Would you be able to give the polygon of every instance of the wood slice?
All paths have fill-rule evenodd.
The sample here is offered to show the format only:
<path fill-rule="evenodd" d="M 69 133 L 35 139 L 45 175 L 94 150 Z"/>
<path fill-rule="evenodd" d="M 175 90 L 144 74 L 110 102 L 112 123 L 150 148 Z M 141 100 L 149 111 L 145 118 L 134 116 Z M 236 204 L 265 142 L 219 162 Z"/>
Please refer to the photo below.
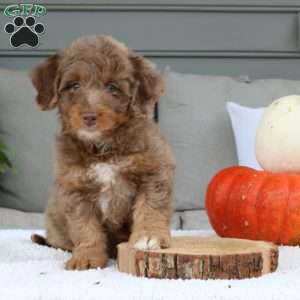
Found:
<path fill-rule="evenodd" d="M 208 237 L 177 237 L 172 239 L 171 247 L 166 249 L 143 251 L 137 250 L 133 248 L 127 243 L 118 244 L 118 268 L 121 272 L 125 272 L 133 275 L 151 278 L 186 279 L 238 279 L 256 277 L 276 271 L 278 263 L 278 248 L 272 243 L 239 239 Z"/>

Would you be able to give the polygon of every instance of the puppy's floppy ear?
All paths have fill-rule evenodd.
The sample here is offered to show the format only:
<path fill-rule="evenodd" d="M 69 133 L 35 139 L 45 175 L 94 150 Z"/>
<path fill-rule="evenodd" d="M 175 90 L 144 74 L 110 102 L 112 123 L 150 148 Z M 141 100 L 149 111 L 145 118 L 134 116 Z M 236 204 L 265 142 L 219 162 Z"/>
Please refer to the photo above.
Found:
<path fill-rule="evenodd" d="M 146 113 L 153 110 L 155 104 L 164 91 L 164 82 L 162 76 L 156 68 L 154 64 L 147 59 L 133 52 L 131 52 L 129 57 L 132 63 L 134 70 L 134 76 L 137 82 L 137 86 L 136 101 L 141 104 L 142 108 Z"/>
<path fill-rule="evenodd" d="M 32 82 L 38 93 L 36 99 L 37 102 L 41 110 L 48 110 L 53 109 L 56 105 L 58 100 L 57 98 L 56 89 L 57 73 L 59 62 L 60 56 L 57 54 L 51 56 L 44 62 L 37 66 L 31 73 Z"/>

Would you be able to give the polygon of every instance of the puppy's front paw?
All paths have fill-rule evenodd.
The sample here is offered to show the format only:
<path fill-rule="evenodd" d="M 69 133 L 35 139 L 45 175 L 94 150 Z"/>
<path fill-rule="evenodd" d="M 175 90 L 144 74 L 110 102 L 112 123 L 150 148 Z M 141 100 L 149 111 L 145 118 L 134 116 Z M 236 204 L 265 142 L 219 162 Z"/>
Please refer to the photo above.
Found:
<path fill-rule="evenodd" d="M 82 251 L 73 254 L 71 258 L 66 262 L 65 267 L 66 270 L 85 270 L 93 268 L 98 268 L 98 267 L 102 268 L 106 266 L 108 259 L 106 255 L 104 254 L 97 254 L 99 255 L 92 254 L 88 251 L 80 250 Z"/>
<path fill-rule="evenodd" d="M 142 232 L 132 233 L 132 234 L 130 238 L 130 242 L 132 246 L 136 249 L 141 250 L 155 250 L 163 248 L 167 248 L 170 246 L 171 238 L 169 232 L 151 231 L 140 231 Z"/>

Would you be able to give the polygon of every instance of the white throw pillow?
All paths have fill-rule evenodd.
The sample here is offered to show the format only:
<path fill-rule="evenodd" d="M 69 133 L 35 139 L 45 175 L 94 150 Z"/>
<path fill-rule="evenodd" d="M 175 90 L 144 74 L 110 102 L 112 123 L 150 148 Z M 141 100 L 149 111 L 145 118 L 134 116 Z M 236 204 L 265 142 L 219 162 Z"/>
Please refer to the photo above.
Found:
<path fill-rule="evenodd" d="M 239 105 L 233 102 L 227 102 L 226 107 L 227 111 L 229 114 L 231 122 L 234 135 L 238 160 L 240 166 L 247 166 L 258 170 L 262 169 L 256 159 L 255 148 L 256 131 L 265 109 L 264 107 L 258 108 L 251 108 Z"/>

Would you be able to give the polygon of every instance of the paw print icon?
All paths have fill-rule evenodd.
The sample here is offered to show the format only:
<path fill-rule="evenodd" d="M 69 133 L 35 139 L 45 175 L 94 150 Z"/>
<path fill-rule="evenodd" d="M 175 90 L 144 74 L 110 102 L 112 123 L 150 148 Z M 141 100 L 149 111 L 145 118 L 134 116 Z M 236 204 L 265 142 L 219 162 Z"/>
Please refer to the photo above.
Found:
<path fill-rule="evenodd" d="M 12 23 L 7 23 L 4 28 L 5 32 L 11 35 L 10 40 L 12 47 L 18 47 L 22 45 L 27 45 L 31 47 L 36 47 L 39 42 L 39 35 L 43 34 L 45 30 L 45 26 L 41 23 L 37 23 L 34 17 L 30 16 L 25 19 L 19 16 L 14 19 Z"/>

